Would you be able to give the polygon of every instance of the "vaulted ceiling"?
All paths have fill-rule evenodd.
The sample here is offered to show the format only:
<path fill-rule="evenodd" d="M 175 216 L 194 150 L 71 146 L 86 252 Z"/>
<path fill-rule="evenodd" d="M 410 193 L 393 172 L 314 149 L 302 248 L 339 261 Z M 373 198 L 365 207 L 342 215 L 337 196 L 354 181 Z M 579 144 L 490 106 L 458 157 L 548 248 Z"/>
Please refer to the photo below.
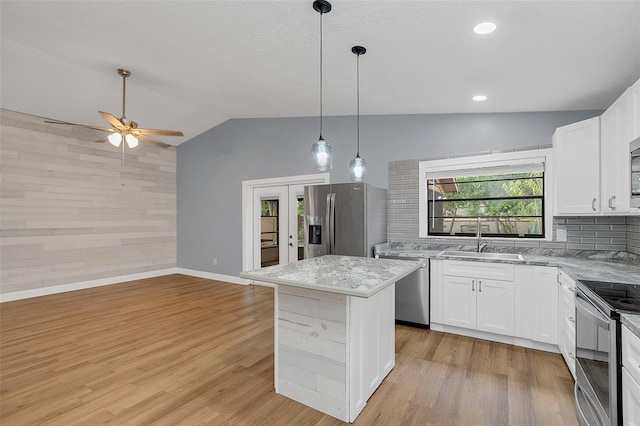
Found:
<path fill-rule="evenodd" d="M 127 68 L 133 73 L 127 84 L 127 116 L 145 127 L 183 130 L 185 138 L 162 138 L 168 143 L 179 144 L 231 118 L 315 116 L 319 115 L 319 14 L 312 9 L 312 1 L 1 1 L 2 52 L 0 101 L 3 108 L 76 123 L 104 125 L 97 113 L 100 109 L 121 116 L 121 80 L 115 69 Z M 324 15 L 324 115 L 354 115 L 356 110 L 356 58 L 350 47 L 359 44 L 368 49 L 360 59 L 362 115 L 576 110 L 605 108 L 640 76 L 640 1 L 356 1 L 334 0 L 332 12 Z M 474 33 L 473 26 L 482 21 L 495 21 L 498 30 L 483 37 Z M 478 93 L 489 97 L 481 103 L 470 100 Z"/>

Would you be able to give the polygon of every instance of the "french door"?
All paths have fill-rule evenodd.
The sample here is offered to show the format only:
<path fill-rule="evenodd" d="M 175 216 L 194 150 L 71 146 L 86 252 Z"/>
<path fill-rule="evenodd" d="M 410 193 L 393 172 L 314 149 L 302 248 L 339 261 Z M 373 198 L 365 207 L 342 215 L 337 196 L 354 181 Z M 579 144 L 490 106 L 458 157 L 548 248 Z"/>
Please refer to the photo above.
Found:
<path fill-rule="evenodd" d="M 304 205 L 303 192 L 304 185 L 297 184 L 295 185 L 282 185 L 261 187 L 253 189 L 253 268 L 258 268 L 280 264 L 285 264 L 303 259 L 303 250 L 302 229 Z"/>
<path fill-rule="evenodd" d="M 285 264 L 300 259 L 302 251 L 300 248 L 303 242 L 302 234 L 303 188 L 307 185 L 326 184 L 330 183 L 329 173 L 302 175 L 242 181 L 242 270 L 248 270 L 262 268 L 262 257 L 269 258 L 269 263 L 278 264 Z M 269 203 L 265 201 L 277 201 L 277 203 Z M 263 252 L 263 247 L 271 249 Z M 261 219 L 264 213 L 265 219 Z"/>

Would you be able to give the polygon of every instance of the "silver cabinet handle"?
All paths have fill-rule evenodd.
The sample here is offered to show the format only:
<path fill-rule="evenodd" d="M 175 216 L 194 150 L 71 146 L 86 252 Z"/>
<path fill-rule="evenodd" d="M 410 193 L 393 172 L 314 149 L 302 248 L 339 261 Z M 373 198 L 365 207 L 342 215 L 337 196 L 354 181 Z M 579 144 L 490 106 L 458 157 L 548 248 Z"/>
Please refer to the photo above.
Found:
<path fill-rule="evenodd" d="M 615 210 L 616 209 L 615 204 L 616 197 L 615 195 L 611 197 L 610 197 L 608 201 L 608 205 L 611 210 Z"/>
<path fill-rule="evenodd" d="M 472 280 L 472 291 L 475 291 L 475 280 Z"/>
<path fill-rule="evenodd" d="M 482 283 L 480 279 L 478 282 L 478 283 L 479 292 L 483 291 L 481 289 L 481 285 Z"/>
<path fill-rule="evenodd" d="M 593 198 L 592 201 L 592 209 L 595 213 L 596 209 L 595 205 L 596 201 L 596 198 Z"/>
<path fill-rule="evenodd" d="M 575 323 L 575 319 L 573 317 L 569 317 L 568 320 L 573 323 Z"/>

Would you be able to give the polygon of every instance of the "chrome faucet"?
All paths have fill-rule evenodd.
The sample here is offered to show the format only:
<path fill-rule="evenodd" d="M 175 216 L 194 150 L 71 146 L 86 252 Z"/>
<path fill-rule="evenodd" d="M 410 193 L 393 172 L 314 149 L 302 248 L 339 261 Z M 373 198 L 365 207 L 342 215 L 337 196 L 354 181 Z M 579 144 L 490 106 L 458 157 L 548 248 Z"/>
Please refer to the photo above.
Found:
<path fill-rule="evenodd" d="M 483 244 L 482 241 L 481 223 L 481 219 L 479 216 L 477 219 L 477 227 L 476 231 L 477 243 L 477 253 L 481 253 L 482 249 L 487 246 L 486 240 Z"/>

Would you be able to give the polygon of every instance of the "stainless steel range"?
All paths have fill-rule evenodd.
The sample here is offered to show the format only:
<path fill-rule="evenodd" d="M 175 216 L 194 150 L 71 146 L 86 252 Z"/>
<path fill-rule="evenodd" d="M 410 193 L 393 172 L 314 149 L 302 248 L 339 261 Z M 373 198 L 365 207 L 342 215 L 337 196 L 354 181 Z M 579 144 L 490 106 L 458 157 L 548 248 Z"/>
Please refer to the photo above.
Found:
<path fill-rule="evenodd" d="M 576 379 L 575 394 L 578 419 L 581 425 L 598 426 L 622 424 L 621 389 L 620 312 L 640 312 L 640 286 L 636 285 L 582 280 L 577 282 L 576 297 Z"/>

